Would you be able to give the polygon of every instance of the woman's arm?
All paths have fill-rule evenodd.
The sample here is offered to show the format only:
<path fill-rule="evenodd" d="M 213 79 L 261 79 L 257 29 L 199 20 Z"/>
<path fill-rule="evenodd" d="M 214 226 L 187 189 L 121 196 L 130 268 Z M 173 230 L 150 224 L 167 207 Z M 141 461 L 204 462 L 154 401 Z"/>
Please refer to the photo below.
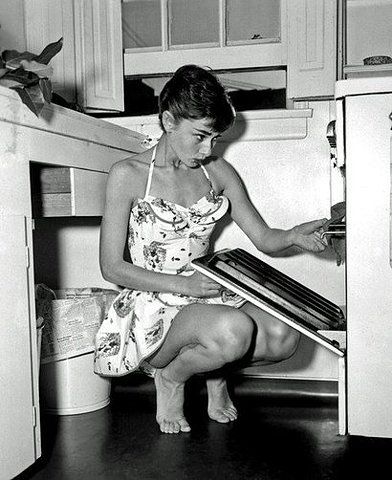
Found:
<path fill-rule="evenodd" d="M 151 271 L 135 265 L 124 260 L 124 248 L 127 242 L 129 218 L 130 210 L 135 199 L 143 195 L 145 184 L 145 175 L 141 164 L 134 160 L 123 160 L 113 165 L 108 175 L 105 204 L 100 233 L 100 266 L 103 277 L 109 282 L 135 290 L 174 293 L 197 296 L 205 296 L 216 295 L 221 286 L 198 273 L 188 277 L 160 273 Z"/>
<path fill-rule="evenodd" d="M 267 253 L 271 253 L 279 251 L 292 246 L 297 246 L 309 251 L 319 252 L 324 250 L 326 246 L 326 241 L 322 239 L 319 230 L 326 221 L 325 219 L 308 222 L 294 227 L 288 230 L 274 228 L 270 228 L 252 204 L 240 179 L 232 166 L 227 162 L 222 159 L 222 167 L 223 193 L 229 198 L 231 205 L 231 215 L 233 219 L 242 230 L 249 238 L 258 250 Z"/>

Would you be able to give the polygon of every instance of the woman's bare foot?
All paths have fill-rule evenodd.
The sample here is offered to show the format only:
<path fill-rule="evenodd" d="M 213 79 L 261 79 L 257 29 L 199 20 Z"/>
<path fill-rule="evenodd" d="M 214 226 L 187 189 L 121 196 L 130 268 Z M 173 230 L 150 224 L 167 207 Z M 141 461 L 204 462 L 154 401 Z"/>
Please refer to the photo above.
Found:
<path fill-rule="evenodd" d="M 230 398 L 227 388 L 226 380 L 223 378 L 210 378 L 206 380 L 208 396 L 208 414 L 211 419 L 221 423 L 227 423 L 236 420 L 239 415 Z"/>
<path fill-rule="evenodd" d="M 157 412 L 156 419 L 163 433 L 170 433 L 189 432 L 191 429 L 183 414 L 184 392 L 184 384 L 172 381 L 164 376 L 163 369 L 156 369 L 154 378 L 157 395 Z"/>

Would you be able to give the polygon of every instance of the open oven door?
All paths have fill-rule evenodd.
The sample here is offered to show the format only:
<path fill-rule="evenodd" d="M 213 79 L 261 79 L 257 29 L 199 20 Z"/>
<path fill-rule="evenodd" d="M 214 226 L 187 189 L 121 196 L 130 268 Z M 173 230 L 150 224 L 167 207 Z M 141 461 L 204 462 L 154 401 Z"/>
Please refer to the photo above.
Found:
<path fill-rule="evenodd" d="M 223 250 L 197 259 L 192 262 L 194 268 L 245 299 L 336 354 L 339 362 L 339 434 L 346 434 L 345 368 L 346 328 L 345 315 L 341 308 L 315 292 L 242 249 Z"/>

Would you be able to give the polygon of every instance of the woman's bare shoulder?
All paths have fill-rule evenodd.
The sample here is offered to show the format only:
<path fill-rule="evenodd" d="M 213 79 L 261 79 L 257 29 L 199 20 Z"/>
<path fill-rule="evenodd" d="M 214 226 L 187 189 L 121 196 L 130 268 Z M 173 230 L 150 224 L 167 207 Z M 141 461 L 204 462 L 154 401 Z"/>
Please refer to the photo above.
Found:
<path fill-rule="evenodd" d="M 151 158 L 151 152 L 146 151 L 136 155 L 120 160 L 112 165 L 109 172 L 108 183 L 108 189 L 118 198 L 120 195 L 123 199 L 127 198 L 130 201 L 143 195 L 143 194 L 147 180 L 149 167 Z"/>
<path fill-rule="evenodd" d="M 218 186 L 219 191 L 224 191 L 228 183 L 234 181 L 238 178 L 235 170 L 233 166 L 226 160 L 223 157 L 213 156 L 206 166 L 207 170 L 213 177 Z"/>
<path fill-rule="evenodd" d="M 139 153 L 118 161 L 113 164 L 109 172 L 109 173 L 113 173 L 116 175 L 120 175 L 126 173 L 132 173 L 134 174 L 143 173 L 143 171 L 148 170 L 151 155 L 148 151 L 144 151 L 146 152 Z"/>
<path fill-rule="evenodd" d="M 130 188 L 133 190 L 145 184 L 148 174 L 149 164 L 150 162 L 149 157 L 152 155 L 147 151 L 115 162 L 110 169 L 109 174 L 110 182 L 119 188 L 124 187 Z"/>
<path fill-rule="evenodd" d="M 231 164 L 226 160 L 222 157 L 218 156 L 211 156 L 209 161 L 206 166 L 210 170 L 214 173 L 227 175 L 235 172 L 235 170 Z"/>

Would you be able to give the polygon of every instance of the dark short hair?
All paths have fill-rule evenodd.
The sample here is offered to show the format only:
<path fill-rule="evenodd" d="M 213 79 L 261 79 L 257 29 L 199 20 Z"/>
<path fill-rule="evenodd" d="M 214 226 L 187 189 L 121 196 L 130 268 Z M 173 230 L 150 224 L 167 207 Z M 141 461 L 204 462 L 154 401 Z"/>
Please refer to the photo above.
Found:
<path fill-rule="evenodd" d="M 177 122 L 182 119 L 201 119 L 206 118 L 211 119 L 211 127 L 217 132 L 222 132 L 231 126 L 234 121 L 235 115 L 235 111 L 227 94 L 224 88 L 218 79 L 211 71 L 193 64 L 180 67 L 165 85 L 159 97 L 159 118 L 161 126 L 163 130 L 162 115 L 164 111 L 169 111 Z"/>

